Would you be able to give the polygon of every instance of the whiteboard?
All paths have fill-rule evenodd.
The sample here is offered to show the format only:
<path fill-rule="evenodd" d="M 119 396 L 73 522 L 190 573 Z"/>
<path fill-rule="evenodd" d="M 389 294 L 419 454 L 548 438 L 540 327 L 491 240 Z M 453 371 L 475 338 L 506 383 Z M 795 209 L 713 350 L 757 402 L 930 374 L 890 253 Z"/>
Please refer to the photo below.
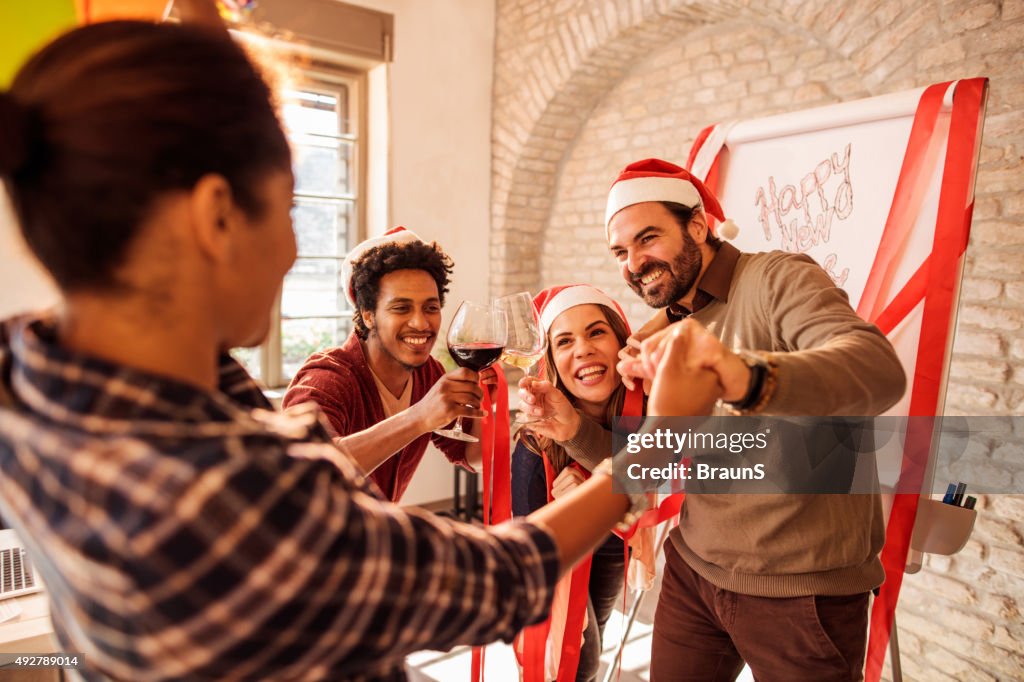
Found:
<path fill-rule="evenodd" d="M 923 87 L 909 91 L 760 119 L 719 126 L 699 150 L 691 170 L 699 177 L 705 177 L 717 153 L 720 172 L 716 192 L 726 214 L 741 230 L 732 243 L 742 251 L 755 252 L 774 250 L 805 253 L 815 259 L 847 294 L 854 309 L 860 304 L 889 213 Z M 932 251 L 954 89 L 948 87 L 927 152 L 918 188 L 920 208 L 906 244 L 896 261 L 893 279 L 878 293 L 883 302 L 888 301 L 901 289 Z M 914 375 L 923 308 L 920 303 L 889 335 L 911 383 Z M 907 415 L 911 396 L 910 390 L 887 414 Z M 935 413 L 941 413 L 941 399 Z"/>

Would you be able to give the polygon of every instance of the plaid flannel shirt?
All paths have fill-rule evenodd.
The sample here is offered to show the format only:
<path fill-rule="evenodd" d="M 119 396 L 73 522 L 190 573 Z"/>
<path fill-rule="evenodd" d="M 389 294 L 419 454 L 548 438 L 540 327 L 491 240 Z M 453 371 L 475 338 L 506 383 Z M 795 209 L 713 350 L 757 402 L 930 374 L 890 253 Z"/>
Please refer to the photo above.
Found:
<path fill-rule="evenodd" d="M 221 361 L 220 390 L 213 392 L 69 352 L 56 344 L 53 321 L 23 316 L 0 326 L 0 406 L 0 503 L 0 512 L 22 535 L 49 591 L 54 625 L 62 651 L 85 653 L 87 679 L 157 680 L 172 679 L 404 679 L 403 656 L 418 649 L 509 640 L 523 627 L 545 617 L 557 577 L 557 551 L 549 533 L 537 525 L 516 522 L 487 531 L 388 503 L 352 462 L 337 453 L 313 408 L 295 415 L 275 413 L 243 368 L 227 356 Z"/>

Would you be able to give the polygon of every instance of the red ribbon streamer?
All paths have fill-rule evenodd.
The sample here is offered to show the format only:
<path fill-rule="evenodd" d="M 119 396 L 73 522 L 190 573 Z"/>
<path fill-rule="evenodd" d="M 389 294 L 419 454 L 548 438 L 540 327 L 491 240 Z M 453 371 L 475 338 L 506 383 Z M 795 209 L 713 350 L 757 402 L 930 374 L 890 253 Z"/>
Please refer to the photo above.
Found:
<path fill-rule="evenodd" d="M 939 408 L 941 382 L 953 314 L 959 260 L 965 251 L 973 206 L 973 170 L 976 158 L 980 117 L 988 79 L 977 78 L 960 81 L 956 85 L 932 251 L 927 262 L 927 289 L 924 295 L 924 309 L 909 412 L 911 416 L 934 416 Z M 920 431 L 909 431 L 901 470 L 900 489 L 914 492 L 897 494 L 894 500 L 881 559 L 886 572 L 886 579 L 872 607 L 870 635 L 866 659 L 865 680 L 874 682 L 880 679 L 915 522 L 924 469 L 931 443 L 931 429 L 919 423 Z"/>
<path fill-rule="evenodd" d="M 688 170 L 692 168 L 698 153 L 718 124 L 713 124 L 706 127 L 699 132 L 694 141 L 689 152 L 686 167 Z M 705 181 L 706 186 L 713 191 L 713 188 Z"/>
<path fill-rule="evenodd" d="M 592 562 L 592 554 L 590 554 L 573 569 L 570 584 L 570 590 L 557 677 L 558 682 L 572 682 L 576 677 L 580 656 L 584 617 L 586 616 L 589 593 L 589 580 Z"/>
<path fill-rule="evenodd" d="M 487 385 L 481 385 L 483 392 L 483 404 L 488 413 L 482 420 L 480 437 L 483 474 L 483 514 L 485 526 L 506 521 L 512 518 L 511 489 L 510 435 L 507 381 L 499 364 L 493 364 L 496 377 L 496 398 L 493 404 Z M 483 677 L 485 651 L 484 647 L 473 647 L 470 673 L 473 682 L 480 682 Z"/>
<path fill-rule="evenodd" d="M 494 464 L 492 496 L 493 500 L 493 523 L 500 523 L 512 519 L 511 486 L 510 427 L 509 398 L 507 380 L 500 366 L 494 365 L 497 377 L 496 396 L 496 404 L 489 418 L 493 417 L 495 432 L 492 451 Z M 491 403 L 487 401 L 488 410 L 491 411 Z"/>
<path fill-rule="evenodd" d="M 687 169 L 691 169 L 698 153 L 714 130 L 718 124 L 713 124 L 701 130 L 698 134 L 689 152 L 686 167 Z M 712 193 L 717 195 L 717 188 L 720 172 L 720 150 L 718 150 L 712 163 L 704 180 L 704 184 Z M 713 230 L 716 220 L 711 214 L 705 214 L 705 218 L 709 230 Z"/>
<path fill-rule="evenodd" d="M 557 677 L 558 682 L 570 682 L 575 679 L 581 652 L 580 638 L 576 636 L 565 637 L 567 633 L 582 633 L 584 616 L 586 612 L 592 556 L 589 556 L 572 570 L 566 614 L 566 619 L 563 630 L 562 646 Z M 524 682 L 544 682 L 545 672 L 546 645 L 551 629 L 551 615 L 545 621 L 524 629 L 520 636 L 523 652 L 521 661 Z M 547 490 L 548 502 L 553 500 L 551 492 L 554 479 L 556 474 L 548 456 L 542 452 Z M 589 476 L 586 470 L 575 463 L 571 463 L 585 476 Z"/>
<path fill-rule="evenodd" d="M 929 86 L 920 97 L 889 213 L 857 310 L 858 314 L 865 320 L 873 320 L 879 315 L 882 291 L 891 281 L 898 263 L 897 256 L 916 222 L 924 192 L 921 185 L 930 178 L 933 164 L 927 164 L 926 153 L 933 141 L 933 135 L 944 96 L 951 83 L 946 82 Z"/>
<path fill-rule="evenodd" d="M 544 682 L 546 643 L 550 632 L 551 622 L 550 616 L 543 621 L 525 629 L 521 632 L 523 656 L 520 662 L 523 668 L 523 682 Z M 552 502 L 551 487 L 556 474 L 548 456 L 542 451 L 541 456 L 544 464 L 547 493 L 547 501 Z"/>

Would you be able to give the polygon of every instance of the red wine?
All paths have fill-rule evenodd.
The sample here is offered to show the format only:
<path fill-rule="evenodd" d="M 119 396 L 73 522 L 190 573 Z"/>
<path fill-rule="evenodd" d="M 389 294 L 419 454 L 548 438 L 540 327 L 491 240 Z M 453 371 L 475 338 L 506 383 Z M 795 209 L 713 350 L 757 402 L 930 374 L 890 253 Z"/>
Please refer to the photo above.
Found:
<path fill-rule="evenodd" d="M 447 346 L 453 359 L 459 366 L 468 368 L 478 372 L 496 362 L 504 352 L 504 346 L 492 343 L 468 343 Z"/>

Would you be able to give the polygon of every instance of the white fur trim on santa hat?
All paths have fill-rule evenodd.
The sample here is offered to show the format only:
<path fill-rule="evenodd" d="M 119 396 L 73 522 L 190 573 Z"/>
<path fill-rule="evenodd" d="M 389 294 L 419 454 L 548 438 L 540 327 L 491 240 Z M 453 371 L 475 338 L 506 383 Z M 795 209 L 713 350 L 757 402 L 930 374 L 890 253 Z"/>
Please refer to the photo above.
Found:
<path fill-rule="evenodd" d="M 563 289 L 548 301 L 541 312 L 540 319 L 545 332 L 550 331 L 550 327 L 559 315 L 569 309 L 583 304 L 598 304 L 607 306 L 618 314 L 618 309 L 613 299 L 594 287 L 583 285 L 574 285 Z"/>
<path fill-rule="evenodd" d="M 413 231 L 402 228 L 391 230 L 383 235 L 365 240 L 354 247 L 346 256 L 342 263 L 341 270 L 342 285 L 347 300 L 354 306 L 356 302 L 354 294 L 351 290 L 351 282 L 353 271 L 353 265 L 370 250 L 378 246 L 389 243 L 407 243 L 422 241 Z"/>
<path fill-rule="evenodd" d="M 635 204 L 654 201 L 669 201 L 692 207 L 701 203 L 701 197 L 696 187 L 688 181 L 679 178 L 659 177 L 640 177 L 616 182 L 610 190 L 606 206 L 605 223 L 607 227 L 614 215 L 622 209 Z"/>

